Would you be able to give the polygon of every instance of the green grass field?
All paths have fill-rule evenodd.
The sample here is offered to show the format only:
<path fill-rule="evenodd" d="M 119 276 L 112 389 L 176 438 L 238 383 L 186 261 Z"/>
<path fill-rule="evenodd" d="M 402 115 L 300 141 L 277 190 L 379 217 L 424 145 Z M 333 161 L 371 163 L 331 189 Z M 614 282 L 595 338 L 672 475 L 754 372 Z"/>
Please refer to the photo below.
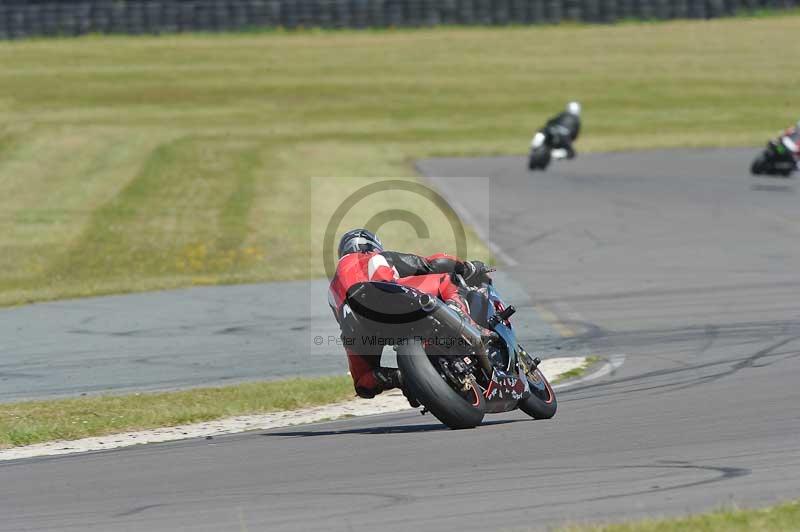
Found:
<path fill-rule="evenodd" d="M 591 368 L 602 360 L 603 360 L 600 356 L 587 356 L 582 366 L 572 369 L 561 374 L 555 379 L 551 383 L 559 383 L 582 376 Z"/>
<path fill-rule="evenodd" d="M 724 509 L 709 513 L 675 519 L 652 520 L 610 525 L 567 527 L 560 532 L 795 532 L 800 531 L 800 501 L 794 501 L 763 509 Z"/>
<path fill-rule="evenodd" d="M 138 430 L 181 425 L 240 415 L 290 410 L 350 399 L 354 397 L 351 377 L 341 376 L 249 383 L 213 388 L 200 388 L 171 392 L 131 394 L 116 396 L 103 396 L 0 404 L 0 449 L 61 439 L 68 440 Z"/>
<path fill-rule="evenodd" d="M 436 155 L 523 153 L 534 128 L 572 97 L 584 102 L 586 128 L 577 148 L 584 151 L 671 146 L 756 145 L 796 118 L 793 95 L 797 74 L 786 60 L 800 51 L 796 35 L 800 16 L 596 26 L 439 29 L 377 32 L 318 32 L 150 37 L 104 37 L 0 43 L 0 303 L 5 305 L 61 297 L 155 289 L 198 284 L 277 280 L 323 275 L 322 265 L 313 252 L 320 243 L 320 224 L 351 190 L 333 178 L 355 176 L 364 184 L 377 177 L 414 177 L 413 159 Z M 454 251 L 448 231 L 437 230 L 421 244 L 405 224 L 395 221 L 382 228 L 388 247 L 426 251 Z M 346 218 L 347 224 L 363 224 L 370 210 L 386 203 L 387 195 L 357 209 Z M 421 217 L 437 228 L 435 208 L 416 205 Z M 485 258 L 486 250 L 471 237 L 469 254 Z M 322 187 L 310 177 L 330 178 Z M 395 193 L 401 205 L 415 202 Z"/>

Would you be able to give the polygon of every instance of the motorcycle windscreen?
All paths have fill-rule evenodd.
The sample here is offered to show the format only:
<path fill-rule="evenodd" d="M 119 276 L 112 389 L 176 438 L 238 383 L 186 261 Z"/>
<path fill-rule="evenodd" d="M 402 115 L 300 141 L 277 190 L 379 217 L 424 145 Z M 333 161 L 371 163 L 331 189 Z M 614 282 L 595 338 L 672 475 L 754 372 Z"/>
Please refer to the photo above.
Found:
<path fill-rule="evenodd" d="M 483 327 L 488 328 L 492 328 L 492 326 L 489 322 L 490 311 L 491 307 L 490 301 L 486 295 L 477 291 L 469 291 L 466 297 L 471 318 L 477 323 Z"/>

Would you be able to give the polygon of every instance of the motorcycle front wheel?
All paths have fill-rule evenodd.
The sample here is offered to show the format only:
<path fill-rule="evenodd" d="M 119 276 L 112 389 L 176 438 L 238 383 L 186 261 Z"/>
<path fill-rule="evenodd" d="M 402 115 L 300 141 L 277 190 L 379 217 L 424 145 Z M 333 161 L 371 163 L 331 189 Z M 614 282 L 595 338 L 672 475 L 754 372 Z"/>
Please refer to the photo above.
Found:
<path fill-rule="evenodd" d="M 527 414 L 535 419 L 549 419 L 553 417 L 557 410 L 557 400 L 554 392 L 551 386 L 541 371 L 538 368 L 527 373 L 528 382 L 531 393 L 529 397 L 519 402 L 519 408 Z"/>
<path fill-rule="evenodd" d="M 397 362 L 402 374 L 403 382 L 409 392 L 439 420 L 452 429 L 474 428 L 482 422 L 484 415 L 484 397 L 479 387 L 473 383 L 473 388 L 462 395 L 452 388 L 434 365 L 419 342 L 410 342 L 397 348 Z"/>
<path fill-rule="evenodd" d="M 551 155 L 550 148 L 543 144 L 542 146 L 532 149 L 529 156 L 528 167 L 530 170 L 534 170 L 538 169 L 545 170 L 550 163 Z"/>
<path fill-rule="evenodd" d="M 765 154 L 762 153 L 752 162 L 751 167 L 751 173 L 755 175 L 761 174 L 765 172 L 768 164 L 768 160 Z"/>

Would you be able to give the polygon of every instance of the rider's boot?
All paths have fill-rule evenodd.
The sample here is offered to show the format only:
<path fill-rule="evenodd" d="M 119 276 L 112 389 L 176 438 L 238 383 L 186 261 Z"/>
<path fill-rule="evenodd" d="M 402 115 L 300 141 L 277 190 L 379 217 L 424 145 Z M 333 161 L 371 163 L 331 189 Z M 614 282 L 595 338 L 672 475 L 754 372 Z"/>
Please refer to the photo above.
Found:
<path fill-rule="evenodd" d="M 381 391 L 385 391 L 391 389 L 400 388 L 412 408 L 416 408 L 420 406 L 420 404 L 409 392 L 403 382 L 402 375 L 399 369 L 386 367 L 379 367 L 372 371 Z"/>
<path fill-rule="evenodd" d="M 421 405 L 417 399 L 412 395 L 410 393 L 407 389 L 406 387 L 402 387 L 401 389 L 404 396 L 407 400 L 409 404 L 412 408 L 417 408 Z"/>
<path fill-rule="evenodd" d="M 402 382 L 400 370 L 396 368 L 384 367 L 381 366 L 374 369 L 373 374 L 377 383 L 380 392 L 392 389 L 402 387 Z"/>

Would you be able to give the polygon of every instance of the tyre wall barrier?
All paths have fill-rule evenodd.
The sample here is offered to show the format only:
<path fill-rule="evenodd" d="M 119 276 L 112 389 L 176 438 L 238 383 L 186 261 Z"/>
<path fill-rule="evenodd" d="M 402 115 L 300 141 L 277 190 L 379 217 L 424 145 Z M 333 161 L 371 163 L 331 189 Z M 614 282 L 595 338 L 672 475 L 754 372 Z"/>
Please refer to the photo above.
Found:
<path fill-rule="evenodd" d="M 92 33 L 153 34 L 193 31 L 230 31 L 263 28 L 301 28 L 305 27 L 344 28 L 418 27 L 440 25 L 494 25 L 556 23 L 567 20 L 595 23 L 612 23 L 619 20 L 646 20 L 684 18 L 712 18 L 730 16 L 755 10 L 794 8 L 800 6 L 800 0 L 61 0 L 0 0 L 0 39 L 13 39 L 38 36 L 66 36 Z"/>

